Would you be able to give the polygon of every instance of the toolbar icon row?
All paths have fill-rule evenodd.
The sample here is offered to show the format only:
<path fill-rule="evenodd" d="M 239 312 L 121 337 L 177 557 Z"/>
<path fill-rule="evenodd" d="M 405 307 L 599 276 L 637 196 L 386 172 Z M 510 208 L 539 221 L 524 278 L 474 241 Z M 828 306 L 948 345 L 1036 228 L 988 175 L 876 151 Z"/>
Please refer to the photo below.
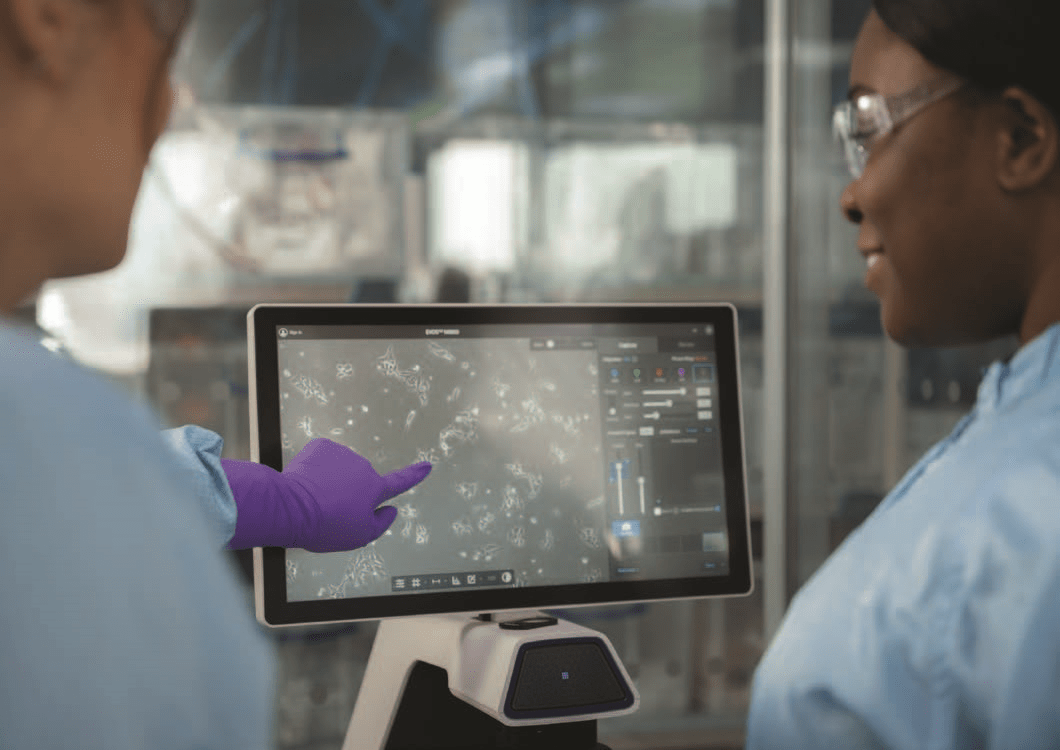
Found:
<path fill-rule="evenodd" d="M 453 589 L 482 586 L 512 585 L 515 580 L 514 571 L 507 570 L 485 571 L 412 575 L 393 577 L 391 587 L 394 592 Z"/>

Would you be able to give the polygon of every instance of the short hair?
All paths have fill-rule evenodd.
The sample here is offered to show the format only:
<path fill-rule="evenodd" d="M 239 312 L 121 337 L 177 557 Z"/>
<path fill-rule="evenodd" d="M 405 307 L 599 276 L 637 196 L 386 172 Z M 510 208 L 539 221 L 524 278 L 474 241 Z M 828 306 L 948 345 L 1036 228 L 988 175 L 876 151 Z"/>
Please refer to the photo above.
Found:
<path fill-rule="evenodd" d="M 916 49 L 932 64 L 956 74 L 983 93 L 998 94 L 1010 86 L 1020 87 L 1035 97 L 1060 121 L 1060 78 L 1057 74 L 1058 48 L 1057 34 L 1060 29 L 1060 2 L 1056 0 L 873 0 L 873 8 L 888 28 Z"/>

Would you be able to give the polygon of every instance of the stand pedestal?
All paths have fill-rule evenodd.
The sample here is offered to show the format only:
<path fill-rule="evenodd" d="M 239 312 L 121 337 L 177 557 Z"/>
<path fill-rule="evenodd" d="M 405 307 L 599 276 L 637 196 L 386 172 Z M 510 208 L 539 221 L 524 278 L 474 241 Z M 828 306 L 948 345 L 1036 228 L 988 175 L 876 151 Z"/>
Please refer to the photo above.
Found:
<path fill-rule="evenodd" d="M 634 712 L 640 700 L 612 645 L 602 633 L 536 613 L 515 613 L 500 621 L 465 615 L 433 615 L 381 621 L 342 750 L 600 750 L 596 735 L 596 719 Z"/>

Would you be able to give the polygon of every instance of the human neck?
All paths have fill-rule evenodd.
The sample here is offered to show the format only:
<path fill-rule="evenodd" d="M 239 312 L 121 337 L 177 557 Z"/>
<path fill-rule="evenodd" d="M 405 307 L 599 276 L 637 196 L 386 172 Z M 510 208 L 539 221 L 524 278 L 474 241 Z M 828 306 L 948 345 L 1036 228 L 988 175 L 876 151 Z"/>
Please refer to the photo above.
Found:
<path fill-rule="evenodd" d="M 1060 245 L 1056 245 L 1048 262 L 1036 277 L 1021 323 L 1019 333 L 1019 342 L 1023 345 L 1034 339 L 1052 325 L 1060 321 Z"/>
<path fill-rule="evenodd" d="M 0 244 L 0 316 L 9 317 L 21 306 L 34 296 L 42 284 L 47 280 L 48 274 L 42 265 L 40 258 L 29 255 L 19 255 Z"/>
<path fill-rule="evenodd" d="M 21 157 L 18 153 L 22 144 L 21 131 L 5 120 L 0 122 L 0 316 L 8 317 L 32 296 L 48 276 L 44 259 L 29 225 L 33 207 L 26 202 L 25 148 Z M 0 65 L 0 83 L 6 82 Z"/>
<path fill-rule="evenodd" d="M 34 296 L 38 290 L 52 274 L 51 260 L 36 228 L 40 223 L 38 218 L 39 210 L 32 198 L 33 191 L 26 188 L 26 184 L 36 182 L 27 174 L 26 155 L 17 153 L 22 142 L 19 129 L 4 122 L 0 122 L 0 165 L 0 315 L 8 316 Z"/>

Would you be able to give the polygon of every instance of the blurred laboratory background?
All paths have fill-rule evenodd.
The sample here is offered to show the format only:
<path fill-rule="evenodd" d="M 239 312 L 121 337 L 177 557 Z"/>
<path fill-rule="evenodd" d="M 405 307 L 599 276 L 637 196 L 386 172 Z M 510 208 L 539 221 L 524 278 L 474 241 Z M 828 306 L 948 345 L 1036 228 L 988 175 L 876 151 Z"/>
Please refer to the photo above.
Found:
<path fill-rule="evenodd" d="M 741 748 L 752 673 L 791 596 L 931 443 L 944 435 L 971 405 L 983 366 L 1015 349 L 1015 341 L 959 350 L 902 350 L 883 337 L 875 297 L 863 287 L 864 263 L 837 203 L 847 175 L 831 132 L 831 109 L 846 96 L 849 55 L 868 0 L 200 0 L 176 63 L 177 101 L 169 128 L 154 150 L 135 211 L 127 259 L 115 270 L 98 276 L 49 283 L 21 315 L 45 332 L 45 343 L 104 373 L 156 408 L 166 425 L 199 424 L 224 436 L 226 457 L 249 459 L 245 313 L 255 302 L 472 302 L 724 301 L 738 306 L 756 590 L 747 598 L 570 610 L 566 616 L 607 633 L 636 681 L 643 705 L 635 715 L 601 722 L 600 739 L 615 750 Z M 282 750 L 327 750 L 341 746 L 376 627 L 362 624 L 272 633 L 282 654 L 275 746 Z"/>

